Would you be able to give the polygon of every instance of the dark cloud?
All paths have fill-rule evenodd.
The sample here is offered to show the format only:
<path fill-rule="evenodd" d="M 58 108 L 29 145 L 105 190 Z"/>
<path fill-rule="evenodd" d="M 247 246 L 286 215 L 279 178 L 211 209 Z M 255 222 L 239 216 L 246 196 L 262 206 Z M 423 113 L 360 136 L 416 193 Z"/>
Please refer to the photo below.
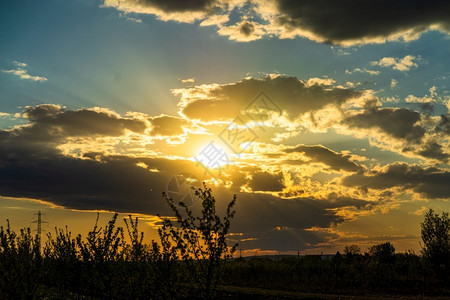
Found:
<path fill-rule="evenodd" d="M 364 242 L 369 242 L 372 244 L 376 244 L 388 241 L 393 242 L 397 242 L 403 240 L 412 240 L 415 244 L 419 238 L 420 240 L 420 235 L 373 235 L 369 236 L 358 236 L 342 237 L 342 235 L 339 239 L 339 242 L 345 244 L 345 245 L 360 244 Z"/>
<path fill-rule="evenodd" d="M 444 115 L 444 114 L 439 117 L 441 118 L 435 129 L 437 132 L 441 132 L 447 135 L 450 135 L 450 115 Z"/>
<path fill-rule="evenodd" d="M 273 174 L 266 172 L 255 172 L 256 173 L 253 173 L 252 179 L 248 184 L 252 191 L 282 191 L 284 187 L 283 178 L 283 174 L 281 173 L 277 174 Z"/>
<path fill-rule="evenodd" d="M 208 11 L 216 5 L 217 1 L 215 0 L 126 0 L 127 4 L 135 5 L 141 7 L 152 7 L 157 8 L 169 13 L 176 12 L 181 12 L 204 11 Z"/>
<path fill-rule="evenodd" d="M 237 213 L 233 222 L 232 228 L 234 232 L 241 232 L 245 234 L 240 238 L 245 240 L 239 244 L 242 249 L 249 249 L 256 248 L 282 251 L 307 249 L 318 243 L 326 243 L 334 235 L 329 233 L 307 230 L 311 228 L 328 228 L 345 221 L 342 217 L 335 215 L 335 208 L 354 207 L 358 209 L 370 209 L 378 203 L 331 194 L 326 199 L 306 198 L 284 199 L 266 194 L 257 194 L 239 193 L 236 208 Z"/>
<path fill-rule="evenodd" d="M 196 120 L 209 121 L 214 121 L 229 120 L 235 118 L 238 113 L 240 108 L 236 104 L 229 100 L 208 100 L 196 100 L 190 103 L 182 109 L 182 113 L 190 119 Z"/>
<path fill-rule="evenodd" d="M 375 128 L 397 139 L 403 139 L 409 142 L 420 143 L 426 131 L 421 125 L 417 124 L 421 119 L 420 113 L 404 108 L 390 108 L 368 107 L 364 112 L 348 117 L 343 120 L 343 123 L 352 128 L 370 129 Z"/>
<path fill-rule="evenodd" d="M 184 90 L 182 97 L 182 113 L 191 119 L 199 119 L 203 121 L 212 121 L 233 119 L 241 113 L 261 92 L 265 92 L 275 106 L 288 114 L 290 118 L 295 118 L 300 114 L 319 110 L 330 104 L 338 107 L 350 99 L 360 96 L 361 93 L 353 90 L 342 88 L 330 88 L 318 85 L 308 86 L 302 81 L 295 77 L 283 76 L 268 76 L 263 78 L 248 78 L 235 83 L 216 86 L 211 88 L 207 88 L 200 86 Z M 206 99 L 197 99 L 196 94 L 206 94 Z"/>
<path fill-rule="evenodd" d="M 238 193 L 237 196 L 236 209 L 237 213 L 232 228 L 234 232 L 244 232 L 252 234 L 267 232 L 273 230 L 277 227 L 284 227 L 305 229 L 312 227 L 327 227 L 344 221 L 341 217 L 335 215 L 335 212 L 328 210 L 329 202 L 319 200 L 312 198 L 307 198 L 285 199 L 266 194 L 248 193 Z M 225 199 L 224 195 L 232 195 L 224 190 L 223 195 L 218 189 L 217 194 L 220 198 Z"/>
<path fill-rule="evenodd" d="M 339 171 L 342 170 L 353 172 L 361 171 L 362 167 L 352 161 L 350 156 L 335 152 L 321 145 L 313 146 L 300 145 L 293 148 L 287 149 L 283 152 L 289 153 L 298 152 L 303 153 L 310 158 L 315 162 L 320 162 L 325 164 L 333 170 Z M 305 164 L 302 161 L 301 164 Z"/>
<path fill-rule="evenodd" d="M 144 133 L 148 125 L 144 119 L 132 118 L 124 118 L 110 111 L 97 109 L 66 110 L 56 105 L 47 104 L 26 108 L 24 114 L 30 123 L 10 130 L 0 130 L 0 196 L 25 197 L 44 200 L 64 207 L 80 209 L 103 209 L 119 211 L 153 212 L 165 206 L 160 196 L 171 175 L 184 171 L 189 172 L 194 168 L 195 162 L 181 160 L 173 161 L 162 158 L 144 159 L 121 156 L 108 156 L 102 153 L 85 153 L 80 157 L 64 156 L 58 147 L 70 137 L 85 138 L 120 136 L 128 131 Z M 145 169 L 137 165 L 140 162 L 149 166 Z M 94 139 L 89 142 L 95 145 Z"/>
<path fill-rule="evenodd" d="M 381 108 L 369 101 L 366 106 L 364 111 L 355 115 L 346 117 L 342 122 L 350 128 L 363 129 L 374 129 L 387 135 L 403 143 L 402 148 L 398 150 L 404 153 L 414 153 L 423 157 L 444 162 L 447 162 L 450 156 L 436 138 L 426 138 L 427 127 L 420 122 L 427 118 L 418 112 L 405 108 Z M 445 132 L 446 129 L 445 116 L 442 116 L 440 122 L 435 128 L 435 132 Z"/>
<path fill-rule="evenodd" d="M 168 174 L 155 174 L 124 160 L 108 160 L 98 161 L 86 159 L 80 159 L 55 155 L 47 159 L 41 158 L 24 157 L 19 160 L 5 159 L 0 160 L 0 195 L 20 198 L 24 197 L 43 200 L 66 208 L 107 210 L 127 212 L 131 211 L 149 213 L 164 209 L 164 204 L 160 197 L 169 178 Z"/>
<path fill-rule="evenodd" d="M 308 249 L 310 249 L 316 245 L 326 243 L 332 238 L 337 238 L 337 234 L 332 234 L 324 232 L 311 231 L 299 228 L 277 227 L 271 230 L 255 235 L 246 235 L 241 238 L 244 240 L 239 242 L 240 249 L 259 249 L 279 251 L 302 251 Z"/>
<path fill-rule="evenodd" d="M 239 30 L 241 34 L 245 36 L 246 37 L 252 35 L 255 30 L 255 29 L 254 25 L 248 22 L 243 22 L 240 26 Z"/>
<path fill-rule="evenodd" d="M 357 186 L 364 190 L 373 189 L 381 190 L 396 187 L 406 190 L 410 189 L 418 193 L 422 193 L 431 198 L 450 198 L 450 190 L 449 186 L 450 178 L 450 172 L 433 167 L 424 168 L 417 165 L 410 165 L 403 163 L 396 163 L 387 166 L 381 171 L 364 174 L 360 173 L 351 175 L 343 178 L 342 183 L 346 186 Z"/>
<path fill-rule="evenodd" d="M 428 141 L 428 142 L 424 144 L 422 148 L 418 150 L 417 151 L 418 154 L 423 156 L 424 157 L 430 158 L 445 162 L 449 159 L 450 155 L 448 153 L 444 152 L 443 146 L 434 141 Z"/>
<path fill-rule="evenodd" d="M 150 118 L 151 128 L 150 134 L 157 136 L 171 136 L 183 134 L 184 132 L 183 126 L 187 126 L 188 122 L 186 120 L 176 117 L 163 115 L 156 117 Z"/>
<path fill-rule="evenodd" d="M 103 0 L 103 7 L 114 7 L 119 10 L 130 12 L 152 14 L 165 21 L 172 20 L 183 22 L 204 21 L 200 24 L 217 26 L 219 35 L 227 35 L 232 40 L 246 41 L 268 37 L 278 36 L 282 38 L 290 38 L 298 36 L 325 43 L 345 45 L 363 44 L 373 42 L 382 43 L 388 40 L 397 40 L 401 38 L 407 41 L 415 39 L 423 32 L 429 29 L 438 30 L 446 33 L 450 33 L 450 4 L 444 0 L 439 0 L 430 2 L 399 0 L 368 0 L 364 1 L 354 0 L 307 0 L 303 1 L 293 0 L 276 0 L 273 9 L 265 10 L 265 1 L 251 0 L 247 1 L 245 5 L 239 1 L 199 0 L 131 0 L 118 2 L 114 0 Z M 254 17 L 252 22 L 245 21 L 240 23 L 233 17 L 235 13 Z M 216 22 L 218 18 L 231 21 Z M 255 35 L 256 27 L 261 28 L 260 32 Z"/>
<path fill-rule="evenodd" d="M 29 120 L 34 122 L 38 121 L 42 119 L 46 119 L 51 118 L 63 112 L 64 111 L 62 107 L 58 105 L 52 104 L 43 104 L 37 106 L 31 107 L 33 106 L 27 106 L 24 111 L 24 116 Z"/>
<path fill-rule="evenodd" d="M 370 0 L 366 1 L 352 0 L 308 0 L 304 1 L 288 0 L 277 0 L 281 15 L 278 20 L 278 24 L 284 27 L 288 31 L 299 29 L 311 32 L 320 39 L 328 43 L 337 44 L 374 39 L 385 39 L 400 34 L 408 33 L 410 35 L 418 34 L 426 30 L 432 25 L 440 25 L 442 30 L 450 31 L 450 2 L 442 0 L 428 2 L 404 0 Z"/>
<path fill-rule="evenodd" d="M 33 107 L 25 107 L 24 115 L 31 123 L 29 127 L 21 127 L 22 135 L 28 132 L 32 134 L 47 135 L 54 137 L 103 135 L 101 136 L 119 136 L 124 134 L 127 130 L 138 133 L 143 133 L 148 126 L 143 119 L 123 118 L 107 110 L 80 109 L 78 110 L 66 110 L 59 106 L 51 104 L 44 104 Z"/>
<path fill-rule="evenodd" d="M 424 102 L 426 103 L 421 103 L 420 106 L 422 113 L 428 116 L 430 116 L 434 111 L 434 104 L 430 102 Z"/>
<path fill-rule="evenodd" d="M 354 198 L 347 196 L 338 195 L 337 193 L 332 193 L 328 195 L 326 199 L 321 200 L 321 201 L 326 208 L 331 209 L 347 207 L 353 207 L 359 209 L 369 209 L 373 207 L 378 204 L 376 202 L 370 201 Z"/>

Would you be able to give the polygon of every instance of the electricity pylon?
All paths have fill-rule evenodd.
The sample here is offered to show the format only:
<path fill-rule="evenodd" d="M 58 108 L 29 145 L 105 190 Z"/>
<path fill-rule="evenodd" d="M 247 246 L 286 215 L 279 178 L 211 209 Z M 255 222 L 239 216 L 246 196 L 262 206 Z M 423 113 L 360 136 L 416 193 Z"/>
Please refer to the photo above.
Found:
<path fill-rule="evenodd" d="M 49 223 L 47 222 L 42 220 L 42 215 L 44 215 L 46 214 L 42 214 L 40 210 L 39 209 L 38 213 L 35 213 L 34 216 L 38 215 L 37 216 L 37 220 L 30 222 L 33 223 L 37 223 L 37 228 L 33 231 L 36 231 L 40 241 L 41 239 L 42 227 L 42 223 Z"/>

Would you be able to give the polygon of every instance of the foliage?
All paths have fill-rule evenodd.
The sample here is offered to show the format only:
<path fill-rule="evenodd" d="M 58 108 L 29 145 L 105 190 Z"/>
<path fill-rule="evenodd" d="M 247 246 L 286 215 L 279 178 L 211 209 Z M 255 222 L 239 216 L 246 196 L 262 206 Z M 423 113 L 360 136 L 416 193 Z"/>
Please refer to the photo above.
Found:
<path fill-rule="evenodd" d="M 359 246 L 355 245 L 349 245 L 351 246 L 346 246 L 344 249 L 344 253 L 346 258 L 350 260 L 352 260 L 361 255 L 361 249 Z"/>
<path fill-rule="evenodd" d="M 212 194 L 212 192 L 204 183 L 204 188 L 195 189 L 195 195 L 201 200 L 202 206 L 201 216 L 194 216 L 192 211 L 182 202 L 176 205 L 173 200 L 166 195 L 164 196 L 168 204 L 175 214 L 177 226 L 168 218 L 163 218 L 163 227 L 161 228 L 160 235 L 169 237 L 174 245 L 179 256 L 185 263 L 189 264 L 188 270 L 190 271 L 191 284 L 200 290 L 204 298 L 209 298 L 213 296 L 219 281 L 220 268 L 222 267 L 223 259 L 227 259 L 231 257 L 237 245 L 229 247 L 226 241 L 226 237 L 229 232 L 231 221 L 235 214 L 233 207 L 236 201 L 235 195 L 232 200 L 228 205 L 225 216 L 222 218 L 216 214 L 216 201 Z M 179 207 L 183 208 L 184 212 L 180 211 Z"/>
<path fill-rule="evenodd" d="M 426 213 L 424 221 L 421 224 L 421 236 L 423 241 L 422 252 L 423 255 L 433 267 L 441 278 L 444 276 L 448 276 L 450 265 L 450 219 L 448 213 L 443 212 L 441 216 L 440 216 L 431 209 Z"/>
<path fill-rule="evenodd" d="M 82 236 L 73 237 L 68 228 L 62 229 L 55 228 L 55 234 L 48 234 L 41 254 L 39 237 L 32 235 L 29 228 L 14 232 L 9 225 L 0 228 L 0 299 L 131 299 L 246 298 L 246 295 L 230 293 L 226 287 L 262 288 L 286 291 L 313 292 L 317 293 L 385 296 L 390 295 L 422 295 L 450 297 L 449 278 L 441 276 L 446 256 L 445 247 L 448 240 L 448 214 L 437 215 L 430 211 L 422 224 L 422 236 L 424 240 L 423 257 L 411 251 L 396 253 L 392 244 L 388 242 L 372 246 L 363 255 L 358 245 L 345 246 L 343 257 L 338 253 L 330 260 L 320 255 L 313 255 L 269 258 L 261 257 L 231 259 L 234 248 L 227 244 L 226 238 L 234 212 L 235 197 L 228 205 L 224 217 L 219 217 L 216 212 L 216 203 L 210 189 L 205 188 L 196 190 L 196 194 L 202 201 L 201 214 L 197 216 L 183 204 L 176 206 L 171 199 L 166 198 L 176 218 L 161 218 L 158 242 L 144 243 L 144 234 L 139 229 L 139 220 L 130 216 L 124 220 L 125 227 L 118 226 L 118 214 L 114 215 L 104 229 L 98 225 L 98 217 L 93 229 L 84 240 Z"/>
<path fill-rule="evenodd" d="M 369 248 L 369 254 L 375 258 L 379 263 L 384 264 L 389 264 L 393 262 L 395 258 L 394 253 L 395 255 L 395 249 L 393 245 L 389 242 L 385 242 L 377 245 L 375 245 Z"/>
<path fill-rule="evenodd" d="M 223 276 L 225 285 L 253 288 L 257 287 L 268 289 L 297 291 L 315 293 L 359 295 L 430 295 L 450 295 L 450 290 L 442 289 L 438 281 L 428 275 L 429 271 L 423 263 L 421 257 L 411 252 L 393 254 L 395 259 L 391 265 L 380 264 L 376 258 L 368 254 L 358 256 L 356 260 L 341 259 L 338 254 L 329 260 L 319 255 L 309 255 L 294 257 L 268 258 L 262 257 L 237 259 L 226 265 Z"/>
<path fill-rule="evenodd" d="M 53 284 L 60 294 L 66 295 L 67 290 L 80 291 L 81 267 L 80 255 L 75 238 L 72 238 L 71 233 L 66 225 L 66 230 L 55 228 L 55 238 L 52 237 L 51 233 L 47 234 L 48 239 L 44 248 L 44 254 L 46 266 L 48 270 L 57 270 L 57 272 L 48 272 L 47 280 Z"/>
<path fill-rule="evenodd" d="M 7 228 L 0 227 L 0 299 L 33 299 L 37 293 L 39 287 L 38 283 L 41 278 L 41 273 L 42 259 L 40 251 L 40 240 L 38 236 L 32 236 L 30 228 L 20 230 L 20 234 L 18 235 L 10 229 L 9 221 L 7 221 Z"/>

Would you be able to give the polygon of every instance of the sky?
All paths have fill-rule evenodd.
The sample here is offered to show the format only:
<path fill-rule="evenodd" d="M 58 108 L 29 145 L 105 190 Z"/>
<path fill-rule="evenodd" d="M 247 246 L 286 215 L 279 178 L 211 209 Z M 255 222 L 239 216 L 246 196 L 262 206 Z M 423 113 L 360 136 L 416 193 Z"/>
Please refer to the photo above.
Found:
<path fill-rule="evenodd" d="M 8 218 L 13 229 L 30 226 L 37 210 L 43 211 L 45 232 L 68 225 L 72 232 L 86 234 L 95 221 L 97 211 L 104 222 L 115 212 L 139 217 L 147 239 L 157 239 L 158 214 L 168 217 L 171 213 L 162 196 L 163 192 L 197 212 L 202 207 L 190 191 L 204 182 L 213 189 L 219 212 L 223 212 L 233 195 L 237 195 L 236 212 L 229 239 L 238 242 L 242 253 L 332 253 L 354 243 L 363 248 L 389 240 L 399 251 L 420 250 L 420 223 L 429 207 L 438 212 L 450 211 L 450 20 L 449 1 L 327 0 L 314 1 L 274 0 L 96 0 L 23 0 L 0 2 L 0 225 L 5 226 Z"/>

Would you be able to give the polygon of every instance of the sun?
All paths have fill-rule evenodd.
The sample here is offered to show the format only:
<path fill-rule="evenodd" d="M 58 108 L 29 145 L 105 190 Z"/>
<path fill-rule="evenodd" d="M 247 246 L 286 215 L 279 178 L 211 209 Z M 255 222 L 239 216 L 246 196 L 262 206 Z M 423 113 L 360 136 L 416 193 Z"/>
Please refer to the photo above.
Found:
<path fill-rule="evenodd" d="M 199 146 L 196 156 L 192 158 L 194 161 L 202 163 L 206 167 L 210 169 L 218 169 L 230 164 L 230 154 L 222 147 L 218 143 L 211 141 L 210 143 L 202 145 L 200 148 Z"/>

